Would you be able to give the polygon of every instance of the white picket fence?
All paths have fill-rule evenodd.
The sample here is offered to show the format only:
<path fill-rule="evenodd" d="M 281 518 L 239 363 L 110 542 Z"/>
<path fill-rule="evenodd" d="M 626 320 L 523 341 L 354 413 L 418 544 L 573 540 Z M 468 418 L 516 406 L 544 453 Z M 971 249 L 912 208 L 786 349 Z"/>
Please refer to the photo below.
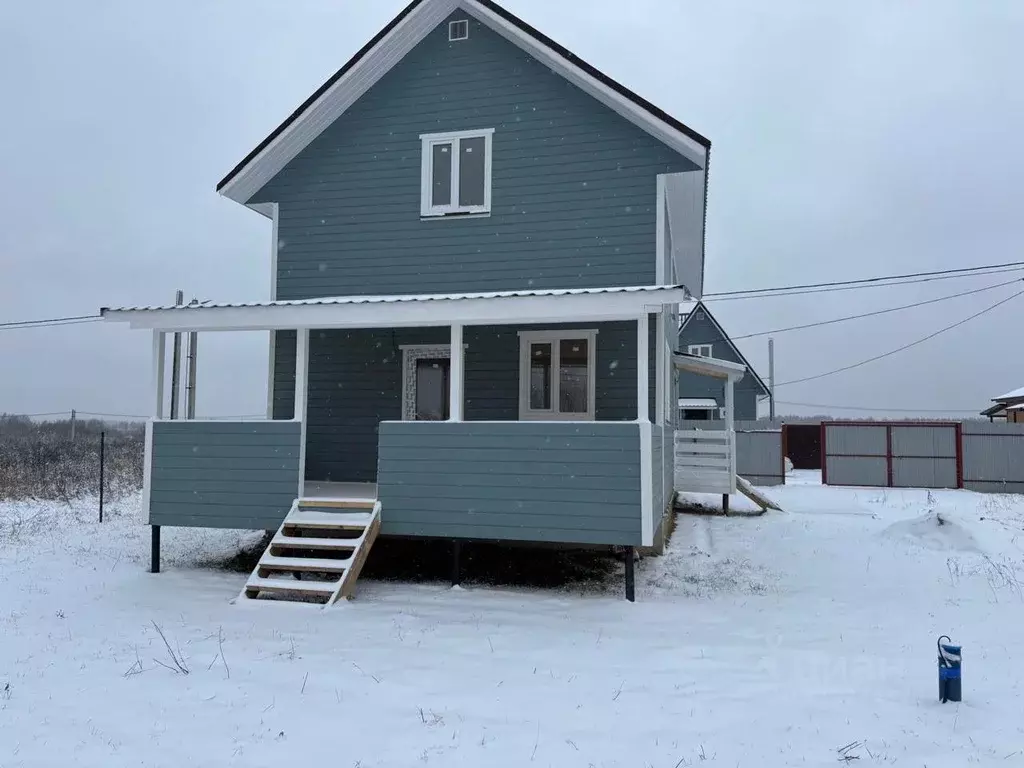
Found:
<path fill-rule="evenodd" d="M 731 494 L 736 492 L 736 442 L 734 430 L 713 430 L 684 429 L 675 431 L 674 442 L 674 470 L 675 490 L 681 492 Z"/>

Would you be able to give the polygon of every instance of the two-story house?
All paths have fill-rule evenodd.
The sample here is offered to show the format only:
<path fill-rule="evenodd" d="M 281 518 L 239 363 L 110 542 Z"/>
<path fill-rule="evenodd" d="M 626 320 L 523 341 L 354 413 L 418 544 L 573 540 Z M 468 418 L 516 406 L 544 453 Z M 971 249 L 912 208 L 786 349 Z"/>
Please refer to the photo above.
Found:
<path fill-rule="evenodd" d="M 489 0 L 415 0 L 219 182 L 218 193 L 273 221 L 273 293 L 266 301 L 102 310 L 106 319 L 153 331 L 154 412 L 146 433 L 145 492 L 157 571 L 160 526 L 203 526 L 279 530 L 245 594 L 322 590 L 317 581 L 291 579 L 293 573 L 329 572 L 332 557 L 355 573 L 378 526 L 383 535 L 626 547 L 631 568 L 633 547 L 657 546 L 672 493 L 672 428 L 677 414 L 674 355 L 679 303 L 700 296 L 704 269 L 704 228 L 709 141 Z M 165 337 L 169 332 L 271 331 L 269 412 L 264 422 L 169 421 L 165 417 Z"/>

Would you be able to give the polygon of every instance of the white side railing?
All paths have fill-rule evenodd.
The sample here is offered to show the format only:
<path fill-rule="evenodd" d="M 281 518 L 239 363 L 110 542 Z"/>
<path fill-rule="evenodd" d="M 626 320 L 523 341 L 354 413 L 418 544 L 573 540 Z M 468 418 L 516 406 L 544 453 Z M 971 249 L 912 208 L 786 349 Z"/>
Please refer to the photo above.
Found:
<path fill-rule="evenodd" d="M 736 492 L 736 472 L 735 431 L 730 429 L 717 430 L 681 429 L 674 433 L 674 483 L 676 492 L 714 493 L 729 494 Z"/>

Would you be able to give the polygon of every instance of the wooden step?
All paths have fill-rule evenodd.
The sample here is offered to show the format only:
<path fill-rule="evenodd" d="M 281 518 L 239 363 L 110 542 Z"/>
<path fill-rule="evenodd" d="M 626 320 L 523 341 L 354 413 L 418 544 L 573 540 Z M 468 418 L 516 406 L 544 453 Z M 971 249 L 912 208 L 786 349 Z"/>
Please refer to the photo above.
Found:
<path fill-rule="evenodd" d="M 246 585 L 246 591 L 255 590 L 302 593 L 313 595 L 331 595 L 337 590 L 337 582 L 302 581 L 289 578 L 264 578 L 256 576 L 250 578 Z"/>
<path fill-rule="evenodd" d="M 259 562 L 258 568 L 280 570 L 338 573 L 344 572 L 348 567 L 351 561 L 350 557 L 338 559 L 293 557 L 285 557 L 274 555 L 265 555 Z"/>
<path fill-rule="evenodd" d="M 342 530 L 354 530 L 363 531 L 372 519 L 372 513 L 338 513 L 301 510 L 289 515 L 283 523 L 286 527 L 309 528 L 326 528 Z"/>
<path fill-rule="evenodd" d="M 304 498 L 299 501 L 299 509 L 363 509 L 371 512 L 377 500 L 371 499 L 328 499 Z"/>
<path fill-rule="evenodd" d="M 246 583 L 242 593 L 245 598 L 258 599 L 262 593 L 278 593 L 283 600 L 302 595 L 326 597 L 325 604 L 330 605 L 341 597 L 352 598 L 361 569 L 380 529 L 380 503 L 375 501 L 370 512 L 327 512 L 302 507 L 302 500 L 296 500 Z M 329 581 L 299 580 L 297 576 L 303 573 L 337 574 L 337 578 Z M 322 556 L 327 552 L 342 554 L 346 557 L 334 558 Z M 357 534 L 344 537 L 330 537 L 328 533 L 343 534 Z M 284 574 L 291 574 L 297 578 L 289 578 Z"/>
<path fill-rule="evenodd" d="M 285 547 L 293 549 L 328 550 L 344 551 L 356 549 L 362 540 L 363 536 L 352 538 L 328 538 L 294 537 L 278 535 L 271 541 L 270 548 L 279 547 Z"/>

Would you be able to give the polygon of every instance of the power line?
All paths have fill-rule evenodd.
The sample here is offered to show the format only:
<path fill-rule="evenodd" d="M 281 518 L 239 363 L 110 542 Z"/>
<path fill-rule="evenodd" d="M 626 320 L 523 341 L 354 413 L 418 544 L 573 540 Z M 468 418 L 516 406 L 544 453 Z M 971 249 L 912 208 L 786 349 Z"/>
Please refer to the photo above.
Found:
<path fill-rule="evenodd" d="M 84 316 L 75 316 L 38 320 L 16 321 L 0 323 L 0 330 L 43 327 L 49 327 L 94 322 L 98 321 L 102 319 L 99 315 L 88 315 Z"/>
<path fill-rule="evenodd" d="M 732 297 L 739 298 L 750 298 L 767 294 L 772 295 L 785 291 L 787 296 L 794 291 L 820 292 L 824 289 L 848 288 L 900 281 L 893 284 L 911 284 L 937 278 L 952 278 L 974 276 L 981 273 L 990 274 L 993 270 L 1012 271 L 1024 268 L 1024 261 L 963 268 L 940 270 L 839 281 L 834 281 L 769 288 L 740 290 L 705 294 L 704 298 L 720 300 Z"/>
<path fill-rule="evenodd" d="M 819 379 L 857 368 L 872 362 L 891 356 L 921 344 L 939 335 L 962 325 L 989 312 L 1023 294 L 1024 289 L 968 317 L 953 324 L 942 328 L 922 338 L 893 350 L 828 372 L 776 384 L 775 388 Z"/>
<path fill-rule="evenodd" d="M 24 414 L 16 413 L 9 413 L 0 411 L 0 417 L 8 416 L 34 418 L 39 417 L 63 415 L 63 416 L 67 416 L 71 413 L 68 411 Z"/>
<path fill-rule="evenodd" d="M 897 408 L 884 406 L 871 408 L 867 407 L 795 402 L 789 401 L 777 401 L 777 404 L 782 405 L 840 410 L 867 412 L 879 412 L 884 411 L 902 413 L 937 413 L 960 414 L 977 413 L 977 409 L 919 409 Z"/>
<path fill-rule="evenodd" d="M 729 337 L 734 341 L 819 327 L 853 320 L 862 319 L 942 302 L 953 299 L 985 292 L 1021 282 L 1024 278 L 1016 278 L 1016 279 L 972 290 L 905 305 L 897 306 L 860 314 L 771 330 Z M 717 340 L 702 342 L 694 342 L 694 344 L 706 344 L 713 343 Z"/>

